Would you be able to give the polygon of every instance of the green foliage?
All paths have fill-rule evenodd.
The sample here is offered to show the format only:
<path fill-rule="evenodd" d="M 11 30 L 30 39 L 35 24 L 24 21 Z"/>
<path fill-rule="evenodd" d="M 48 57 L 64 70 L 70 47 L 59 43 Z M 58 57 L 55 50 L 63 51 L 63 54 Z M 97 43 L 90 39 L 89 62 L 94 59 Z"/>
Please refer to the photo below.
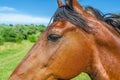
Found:
<path fill-rule="evenodd" d="M 11 27 L 6 27 L 4 30 L 2 37 L 3 36 L 5 40 L 5 41 L 10 42 L 15 42 L 17 40 L 15 39 L 17 34 L 16 34 L 15 30 Z"/>
<path fill-rule="evenodd" d="M 38 29 L 40 32 L 44 32 L 46 28 L 44 25 L 40 25 L 39 27 L 38 25 Z"/>
<path fill-rule="evenodd" d="M 7 25 L 3 24 L 0 24 L 0 35 L 4 40 L 6 42 L 14 42 L 21 43 L 23 39 L 24 40 L 27 40 L 28 38 L 31 42 L 35 42 L 39 36 L 38 33 L 40 33 L 45 32 L 43 31 L 47 28 L 43 25 L 36 25 L 32 24 L 28 25 L 21 25 L 19 24 L 15 25 L 11 24 Z M 1 39 L 1 44 L 3 44 L 3 42 Z M 29 35 L 29 39 L 28 37 Z"/>
<path fill-rule="evenodd" d="M 34 35 L 29 35 L 28 38 L 29 41 L 32 42 L 36 42 L 37 41 L 37 37 Z"/>
<path fill-rule="evenodd" d="M 4 39 L 1 35 L 0 37 L 0 45 L 3 45 L 4 43 Z"/>
<path fill-rule="evenodd" d="M 23 39 L 23 35 L 22 34 L 18 34 L 16 37 L 16 41 L 17 43 L 21 43 Z"/>

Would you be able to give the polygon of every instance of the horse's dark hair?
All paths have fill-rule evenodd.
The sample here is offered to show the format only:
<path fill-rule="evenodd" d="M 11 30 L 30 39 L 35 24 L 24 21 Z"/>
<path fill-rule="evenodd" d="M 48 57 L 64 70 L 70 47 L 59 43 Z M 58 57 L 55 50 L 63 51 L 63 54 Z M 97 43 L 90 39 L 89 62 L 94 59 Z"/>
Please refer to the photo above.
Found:
<path fill-rule="evenodd" d="M 76 25 L 80 27 L 84 30 L 88 32 L 91 28 L 86 24 L 86 20 L 83 18 L 81 18 L 83 17 L 79 15 L 81 14 L 79 14 L 70 7 L 68 6 L 62 6 L 58 8 L 53 17 L 53 23 L 54 21 L 63 20 L 67 20 Z"/>
<path fill-rule="evenodd" d="M 88 6 L 89 7 L 85 7 L 85 10 L 89 12 L 89 11 L 98 19 L 104 22 L 105 22 L 111 26 L 115 29 L 120 33 L 120 14 L 114 14 L 110 13 L 104 14 L 100 11 L 92 7 Z"/>
<path fill-rule="evenodd" d="M 77 13 L 72 7 L 65 5 L 60 7 L 59 7 L 53 16 L 53 22 L 56 21 L 63 19 L 61 20 L 67 20 L 76 25 L 80 27 L 84 30 L 88 32 L 89 30 L 90 32 L 92 28 L 87 25 L 86 22 L 87 22 L 86 19 L 85 19 L 81 16 L 79 16 L 81 15 Z M 108 24 L 118 31 L 120 34 L 120 14 L 104 14 L 98 10 L 92 7 L 88 6 L 89 7 L 85 7 L 85 10 L 92 13 L 96 18 Z"/>

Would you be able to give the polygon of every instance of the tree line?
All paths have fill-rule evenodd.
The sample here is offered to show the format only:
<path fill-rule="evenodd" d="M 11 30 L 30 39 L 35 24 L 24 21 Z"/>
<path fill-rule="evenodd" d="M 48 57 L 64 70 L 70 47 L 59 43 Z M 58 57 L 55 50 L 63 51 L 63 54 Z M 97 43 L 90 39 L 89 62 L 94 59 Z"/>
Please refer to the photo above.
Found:
<path fill-rule="evenodd" d="M 5 41 L 6 42 L 13 42 L 20 43 L 24 40 L 28 40 L 32 42 L 35 42 L 39 37 L 42 32 L 44 32 L 44 31 L 46 27 L 43 25 L 37 25 L 33 24 L 27 25 L 15 24 L 17 25 L 10 24 L 8 25 L 4 24 L 0 24 L 0 45 L 3 45 Z"/>

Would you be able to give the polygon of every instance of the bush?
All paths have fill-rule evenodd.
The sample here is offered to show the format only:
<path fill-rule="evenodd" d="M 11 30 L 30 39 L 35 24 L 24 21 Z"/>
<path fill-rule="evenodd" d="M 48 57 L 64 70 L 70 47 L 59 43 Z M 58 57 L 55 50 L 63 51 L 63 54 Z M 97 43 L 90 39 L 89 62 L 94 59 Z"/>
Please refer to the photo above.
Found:
<path fill-rule="evenodd" d="M 36 42 L 37 41 L 37 37 L 34 35 L 29 35 L 28 38 L 29 41 L 32 42 Z"/>
<path fill-rule="evenodd" d="M 7 25 L 3 24 L 0 24 L 0 35 L 2 38 L 0 41 L 1 44 L 3 44 L 3 42 L 14 42 L 21 43 L 23 39 L 24 40 L 29 40 L 30 42 L 34 42 L 39 38 L 40 34 L 44 32 L 46 28 L 44 25 L 36 25 L 32 24 L 28 25 L 17 24 L 15 25 L 11 24 Z M 2 40 L 3 39 L 5 40 Z"/>
<path fill-rule="evenodd" d="M 4 43 L 4 38 L 0 36 L 0 45 L 3 45 Z"/>
<path fill-rule="evenodd" d="M 11 27 L 6 27 L 4 31 L 3 36 L 6 42 L 15 42 L 16 40 L 16 34 L 15 30 Z"/>
<path fill-rule="evenodd" d="M 14 37 L 5 37 L 5 41 L 8 42 L 16 42 L 16 38 Z"/>
<path fill-rule="evenodd" d="M 16 37 L 16 41 L 17 43 L 21 43 L 23 39 L 23 35 L 22 34 L 18 34 Z"/>

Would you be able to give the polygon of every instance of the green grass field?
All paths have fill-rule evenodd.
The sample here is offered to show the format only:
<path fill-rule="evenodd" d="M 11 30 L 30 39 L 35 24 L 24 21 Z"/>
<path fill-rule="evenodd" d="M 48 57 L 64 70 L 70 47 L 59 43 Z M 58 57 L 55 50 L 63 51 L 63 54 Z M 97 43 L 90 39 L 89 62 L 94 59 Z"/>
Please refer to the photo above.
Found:
<path fill-rule="evenodd" d="M 8 80 L 9 77 L 12 72 L 21 60 L 22 60 L 26 53 L 27 53 L 34 43 L 32 43 L 28 41 L 23 41 L 23 42 L 19 44 L 15 43 L 11 43 L 7 42 L 2 46 L 0 46 L 0 80 Z M 90 78 L 85 74 L 83 73 L 77 77 L 71 80 L 90 80 Z"/>
<path fill-rule="evenodd" d="M 0 46 L 0 80 L 8 80 L 8 78 L 9 76 L 17 65 L 25 55 L 31 47 L 31 46 L 34 44 L 29 42 L 29 41 L 24 41 L 20 44 L 12 43 L 7 42 L 9 43 L 6 43 L 2 46 Z"/>

